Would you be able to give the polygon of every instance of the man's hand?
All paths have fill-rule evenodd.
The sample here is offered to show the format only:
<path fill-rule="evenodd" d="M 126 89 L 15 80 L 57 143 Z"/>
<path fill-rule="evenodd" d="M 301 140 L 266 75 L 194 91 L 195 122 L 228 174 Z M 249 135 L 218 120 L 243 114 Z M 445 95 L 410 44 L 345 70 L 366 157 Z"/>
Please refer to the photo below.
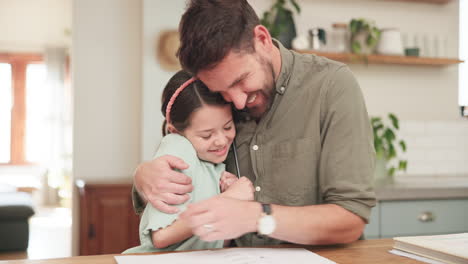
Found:
<path fill-rule="evenodd" d="M 236 199 L 250 201 L 254 200 L 254 191 L 255 191 L 252 183 L 249 179 L 245 177 L 241 177 L 234 182 L 228 187 L 226 191 L 221 194 L 223 196 Z"/>
<path fill-rule="evenodd" d="M 165 155 L 150 161 L 142 163 L 137 168 L 134 174 L 134 182 L 135 186 L 142 198 L 153 205 L 157 209 L 165 213 L 177 213 L 179 209 L 169 205 L 175 205 L 184 203 L 190 198 L 187 193 L 191 192 L 193 189 L 191 182 L 191 178 L 181 173 L 174 170 L 175 169 L 183 170 L 188 168 L 188 165 L 182 160 L 176 157 L 168 155 Z"/>
<path fill-rule="evenodd" d="M 199 236 L 202 240 L 209 241 L 231 239 L 236 238 L 246 233 L 256 231 L 257 222 L 262 212 L 260 204 L 256 202 L 234 199 L 219 195 L 212 198 L 196 203 L 188 205 L 187 210 L 182 213 L 179 217 L 188 223 L 195 235 Z"/>

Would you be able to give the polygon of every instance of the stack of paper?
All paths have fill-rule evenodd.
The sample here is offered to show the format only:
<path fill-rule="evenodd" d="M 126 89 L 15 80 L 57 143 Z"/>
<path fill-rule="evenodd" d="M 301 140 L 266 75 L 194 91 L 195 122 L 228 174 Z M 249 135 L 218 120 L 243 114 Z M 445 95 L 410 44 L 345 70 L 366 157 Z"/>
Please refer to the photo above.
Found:
<path fill-rule="evenodd" d="M 441 235 L 429 236 L 396 237 L 394 237 L 394 248 L 402 251 L 446 263 L 461 264 L 468 264 L 468 233 L 462 233 L 458 234 Z"/>

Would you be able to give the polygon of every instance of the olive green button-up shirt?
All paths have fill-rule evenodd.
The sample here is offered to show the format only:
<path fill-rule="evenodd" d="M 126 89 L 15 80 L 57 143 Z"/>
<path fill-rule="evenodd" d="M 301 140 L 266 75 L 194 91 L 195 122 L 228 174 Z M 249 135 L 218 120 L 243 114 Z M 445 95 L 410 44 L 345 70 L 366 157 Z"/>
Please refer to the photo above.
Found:
<path fill-rule="evenodd" d="M 371 209 L 375 205 L 376 201 L 372 185 L 372 179 L 374 168 L 374 153 L 372 132 L 364 100 L 359 86 L 355 78 L 346 65 L 317 56 L 301 54 L 286 49 L 280 44 L 275 42 L 280 50 L 282 60 L 281 71 L 275 87 L 276 91 L 271 108 L 259 122 L 247 121 L 238 123 L 236 141 L 241 175 L 246 176 L 253 182 L 256 190 L 255 197 L 257 201 L 288 206 L 300 206 L 322 204 L 336 204 L 350 211 L 368 221 Z M 239 246 L 255 246 L 281 243 L 281 241 L 252 234 L 247 234 L 236 241 Z M 228 170 L 235 173 L 234 161 L 231 154 L 226 162 Z"/>

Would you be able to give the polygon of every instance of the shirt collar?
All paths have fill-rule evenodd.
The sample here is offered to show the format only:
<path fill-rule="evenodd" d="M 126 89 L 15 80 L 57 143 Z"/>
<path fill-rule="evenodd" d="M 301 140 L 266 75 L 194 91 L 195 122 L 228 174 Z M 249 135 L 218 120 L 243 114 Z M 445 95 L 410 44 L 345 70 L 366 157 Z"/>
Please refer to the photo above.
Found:
<path fill-rule="evenodd" d="M 287 89 L 287 87 L 291 74 L 294 62 L 294 57 L 291 51 L 285 48 L 278 40 L 274 39 L 273 40 L 273 44 L 279 49 L 281 57 L 281 68 L 279 76 L 276 82 L 276 92 L 279 94 L 284 94 Z"/>

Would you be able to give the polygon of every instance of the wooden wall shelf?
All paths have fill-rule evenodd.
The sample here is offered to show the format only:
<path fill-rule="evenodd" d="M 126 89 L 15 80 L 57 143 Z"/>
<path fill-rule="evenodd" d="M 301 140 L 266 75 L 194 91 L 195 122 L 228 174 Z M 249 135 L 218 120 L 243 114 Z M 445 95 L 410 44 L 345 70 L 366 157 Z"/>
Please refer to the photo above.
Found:
<path fill-rule="evenodd" d="M 367 63 L 370 64 L 384 64 L 403 65 L 426 66 L 447 66 L 461 63 L 465 62 L 458 59 L 446 58 L 436 58 L 405 56 L 376 55 L 367 55 Z M 334 53 L 318 52 L 310 50 L 298 50 L 296 51 L 302 53 L 317 54 L 315 55 L 326 57 L 332 60 L 339 61 L 344 63 L 359 64 L 366 64 L 366 59 L 362 56 L 350 53 Z"/>

